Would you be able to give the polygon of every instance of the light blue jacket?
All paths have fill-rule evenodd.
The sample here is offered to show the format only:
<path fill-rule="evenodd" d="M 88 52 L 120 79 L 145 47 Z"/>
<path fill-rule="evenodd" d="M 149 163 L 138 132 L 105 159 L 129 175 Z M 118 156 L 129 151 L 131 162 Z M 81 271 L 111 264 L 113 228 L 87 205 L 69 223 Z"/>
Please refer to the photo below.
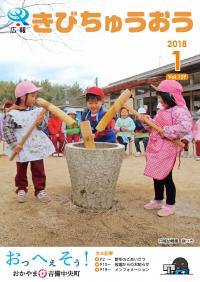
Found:
<path fill-rule="evenodd" d="M 126 137 L 126 138 L 131 137 L 131 136 L 134 132 L 135 128 L 135 124 L 133 120 L 129 117 L 125 118 L 126 119 L 122 118 L 118 118 L 115 125 L 115 130 L 118 131 L 117 136 Z M 129 131 L 125 132 L 120 131 L 121 126 L 122 127 L 126 127 L 128 130 Z"/>

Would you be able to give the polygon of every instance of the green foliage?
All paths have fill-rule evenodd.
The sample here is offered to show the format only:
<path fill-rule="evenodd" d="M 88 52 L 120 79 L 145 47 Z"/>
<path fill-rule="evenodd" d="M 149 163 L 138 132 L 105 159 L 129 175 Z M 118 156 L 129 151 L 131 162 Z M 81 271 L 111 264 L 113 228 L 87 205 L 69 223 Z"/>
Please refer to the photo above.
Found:
<path fill-rule="evenodd" d="M 83 106 L 84 104 L 84 99 L 80 98 L 83 91 L 77 82 L 76 82 L 71 86 L 65 85 L 53 84 L 49 81 L 48 80 L 44 80 L 39 83 L 38 81 L 33 81 L 33 83 L 37 85 L 42 87 L 42 91 L 39 94 L 39 96 L 47 100 L 55 105 L 65 105 L 67 100 L 68 102 L 69 100 L 70 105 L 75 106 Z M 0 81 L 0 104 L 2 104 L 6 101 L 11 100 L 15 100 L 14 94 L 15 88 L 16 85 L 12 82 L 10 82 Z"/>
<path fill-rule="evenodd" d="M 14 95 L 13 92 L 14 94 L 15 84 L 12 82 L 6 82 L 0 81 L 0 104 L 3 104 L 3 102 L 8 100 L 12 100 L 14 99 Z"/>
<path fill-rule="evenodd" d="M 81 96 L 83 92 L 83 90 L 82 90 L 77 82 L 75 82 L 72 86 L 68 87 L 67 85 L 66 87 L 67 99 L 68 100 L 70 105 L 79 106 L 84 106 L 85 102 L 82 96 L 82 99 Z"/>

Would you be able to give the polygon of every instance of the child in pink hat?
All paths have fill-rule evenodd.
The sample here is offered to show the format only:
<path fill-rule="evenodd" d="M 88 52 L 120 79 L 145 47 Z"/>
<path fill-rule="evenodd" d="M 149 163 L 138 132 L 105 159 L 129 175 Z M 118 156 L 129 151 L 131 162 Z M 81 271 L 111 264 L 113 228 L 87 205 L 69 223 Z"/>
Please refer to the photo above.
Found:
<path fill-rule="evenodd" d="M 158 216 L 164 217 L 175 213 L 175 208 L 176 188 L 172 176 L 172 171 L 176 161 L 177 152 L 179 151 L 179 146 L 169 140 L 180 139 L 192 130 L 192 117 L 186 106 L 185 101 L 182 95 L 183 90 L 181 84 L 176 81 L 170 80 L 163 80 L 156 89 L 153 85 L 153 87 L 157 92 L 159 101 L 163 108 L 158 111 L 156 116 L 152 121 L 163 129 L 160 135 L 156 130 L 152 128 L 146 152 L 146 165 L 144 173 L 147 176 L 153 178 L 155 195 L 153 200 L 143 206 L 146 209 L 159 209 Z M 164 203 L 164 189 L 166 189 L 166 203 Z"/>
<path fill-rule="evenodd" d="M 32 83 L 28 81 L 22 81 L 17 85 L 15 90 L 16 104 L 17 106 L 13 107 L 6 115 L 3 128 L 4 138 L 7 144 L 5 151 L 6 155 L 11 155 L 13 151 L 17 153 L 16 161 L 17 169 L 17 173 L 15 179 L 17 198 L 18 202 L 22 203 L 26 201 L 28 189 L 27 170 L 28 164 L 30 161 L 32 176 L 35 192 L 35 196 L 42 202 L 46 203 L 51 200 L 45 190 L 46 178 L 43 159 L 54 152 L 54 147 L 52 143 L 42 130 L 47 127 L 47 122 L 45 118 L 38 118 L 39 113 L 41 112 L 41 108 L 35 107 L 37 93 L 40 89 Z M 22 147 L 18 144 L 36 119 L 38 124 L 28 139 Z"/>

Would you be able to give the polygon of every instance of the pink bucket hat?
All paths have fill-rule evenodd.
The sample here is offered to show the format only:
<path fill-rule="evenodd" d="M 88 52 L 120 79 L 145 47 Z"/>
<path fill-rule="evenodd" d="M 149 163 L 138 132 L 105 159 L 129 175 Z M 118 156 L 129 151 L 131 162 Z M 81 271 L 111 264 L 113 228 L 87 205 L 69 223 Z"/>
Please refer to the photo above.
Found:
<path fill-rule="evenodd" d="M 39 91 L 40 90 L 42 89 L 40 87 L 36 87 L 32 82 L 28 81 L 23 81 L 18 84 L 17 85 L 15 89 L 15 97 L 18 98 L 25 96 L 27 94 L 28 94 Z"/>
<path fill-rule="evenodd" d="M 157 90 L 155 91 L 166 92 L 172 95 L 175 101 L 176 105 L 181 106 L 185 106 L 186 104 L 182 94 L 183 90 L 183 89 L 182 85 L 178 82 L 174 80 L 163 80 L 158 86 L 158 87 L 151 85 L 153 89 Z"/>

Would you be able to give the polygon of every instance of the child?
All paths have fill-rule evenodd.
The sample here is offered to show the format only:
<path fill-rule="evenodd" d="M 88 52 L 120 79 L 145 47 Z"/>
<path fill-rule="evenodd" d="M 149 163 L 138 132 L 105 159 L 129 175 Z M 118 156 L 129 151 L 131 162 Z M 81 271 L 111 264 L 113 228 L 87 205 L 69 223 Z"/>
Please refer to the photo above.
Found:
<path fill-rule="evenodd" d="M 0 111 L 0 143 L 2 141 L 3 137 L 3 131 L 2 133 L 3 127 L 3 115 Z"/>
<path fill-rule="evenodd" d="M 200 161 L 200 110 L 198 110 L 198 121 L 195 123 L 193 131 L 193 137 L 195 142 L 196 152 L 196 160 L 199 161 Z"/>
<path fill-rule="evenodd" d="M 179 149 L 177 145 L 169 140 L 167 139 L 179 139 L 188 133 L 192 127 L 192 117 L 186 106 L 185 101 L 182 95 L 183 90 L 181 84 L 176 81 L 170 80 L 163 80 L 156 89 L 159 96 L 159 101 L 164 108 L 159 110 L 153 122 L 164 129 L 160 135 L 156 130 L 152 129 L 146 152 L 146 165 L 144 174 L 152 178 L 154 182 L 155 198 L 143 207 L 146 209 L 160 209 L 157 214 L 160 216 L 168 216 L 175 213 L 175 203 L 176 189 L 172 177 L 172 171 L 176 160 L 177 150 Z M 166 189 L 166 204 L 163 203 L 164 193 L 164 186 Z M 141 117 L 141 122 L 144 117 Z"/>
<path fill-rule="evenodd" d="M 86 102 L 87 108 L 83 113 L 82 117 L 82 121 L 84 121 L 89 120 L 91 125 L 92 131 L 94 135 L 94 138 L 95 142 L 107 142 L 114 143 L 116 142 L 116 138 L 113 129 L 112 129 L 110 124 L 107 126 L 105 130 L 101 132 L 97 132 L 96 127 L 99 122 L 105 114 L 106 113 L 103 107 L 104 96 L 104 92 L 100 88 L 96 87 L 91 87 L 85 91 L 86 97 Z"/>
<path fill-rule="evenodd" d="M 3 143 L 1 143 L 3 140 L 3 115 L 0 111 L 0 156 L 4 155 L 3 154 Z"/>
<path fill-rule="evenodd" d="M 15 105 L 13 101 L 6 101 L 4 104 L 3 111 L 4 109 L 4 113 L 6 116 L 6 113 L 13 109 Z"/>
<path fill-rule="evenodd" d="M 136 150 L 136 157 L 140 157 L 142 153 L 141 154 L 140 141 L 142 141 L 144 146 L 144 150 L 146 153 L 146 149 L 149 139 L 149 131 L 146 129 L 144 127 L 140 121 L 141 120 L 136 119 L 135 122 L 135 127 L 136 125 L 135 131 L 134 142 Z M 141 108 L 138 109 L 138 113 L 146 115 L 146 109 L 141 107 Z"/>
<path fill-rule="evenodd" d="M 0 126 L 0 141 L 4 141 L 3 134 L 3 122 L 5 118 L 7 113 L 11 110 L 14 103 L 11 101 L 8 101 L 4 102 L 4 104 L 2 108 L 3 109 L 2 118 Z M 3 142 L 3 150 L 4 152 L 4 147 L 5 145 Z M 3 154 L 4 156 L 4 153 Z"/>
<path fill-rule="evenodd" d="M 54 152 L 54 146 L 42 130 L 46 125 L 45 119 L 41 118 L 37 118 L 37 127 L 22 147 L 18 144 L 36 119 L 42 108 L 35 107 L 37 93 L 40 89 L 32 83 L 28 81 L 22 81 L 17 85 L 15 90 L 16 104 L 18 105 L 18 109 L 13 109 L 7 113 L 4 122 L 3 131 L 5 140 L 7 143 L 6 154 L 11 155 L 13 151 L 18 154 L 16 158 L 17 172 L 15 179 L 17 198 L 18 202 L 22 203 L 26 201 L 28 183 L 27 176 L 27 169 L 29 161 L 30 163 L 33 182 L 35 190 L 35 196 L 42 202 L 46 203 L 51 200 L 45 190 L 46 179 L 44 167 L 43 158 L 50 155 Z"/>
<path fill-rule="evenodd" d="M 54 144 L 55 151 L 53 154 L 54 157 L 62 157 L 65 143 L 65 137 L 63 131 L 63 123 L 61 119 L 53 115 L 50 116 L 48 123 L 48 129 L 52 143 Z"/>
<path fill-rule="evenodd" d="M 183 158 L 188 158 L 189 156 L 189 147 L 190 141 L 191 143 L 193 138 L 192 133 L 192 131 L 189 132 L 189 133 L 182 138 L 181 139 L 181 140 L 185 145 L 181 155 Z"/>
<path fill-rule="evenodd" d="M 129 112 L 127 108 L 126 107 L 122 107 L 120 110 L 120 116 L 117 120 L 115 125 L 115 129 L 117 132 L 117 139 L 119 142 L 121 144 L 125 146 L 125 152 L 127 149 L 127 145 L 130 141 L 131 137 L 131 135 L 134 131 L 135 127 L 134 121 L 129 117 Z"/>
<path fill-rule="evenodd" d="M 74 125 L 70 127 L 71 126 L 66 126 L 66 135 L 67 143 L 72 143 L 73 141 L 75 142 L 79 142 L 80 129 L 78 124 L 78 120 L 76 119 L 77 115 L 76 111 L 72 110 L 68 110 L 67 113 L 70 116 L 75 120 L 76 120 L 76 121 L 75 125 Z"/>

